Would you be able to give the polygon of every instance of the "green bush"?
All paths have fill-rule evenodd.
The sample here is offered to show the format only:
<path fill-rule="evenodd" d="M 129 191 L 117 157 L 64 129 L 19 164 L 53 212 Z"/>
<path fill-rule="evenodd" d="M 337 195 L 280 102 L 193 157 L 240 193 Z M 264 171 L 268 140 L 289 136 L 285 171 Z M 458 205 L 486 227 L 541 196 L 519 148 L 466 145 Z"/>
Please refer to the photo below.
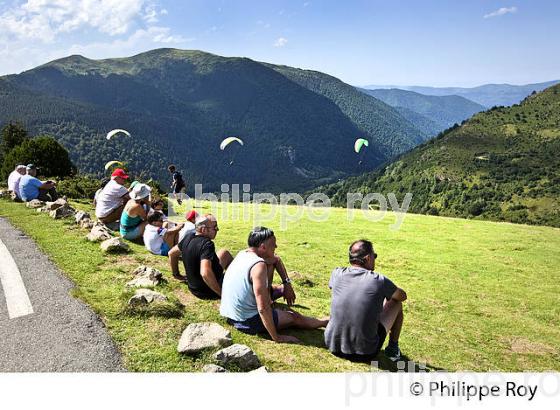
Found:
<path fill-rule="evenodd" d="M 9 151 L 5 156 L 1 171 L 3 179 L 7 177 L 17 164 L 27 164 L 32 163 L 39 167 L 38 175 L 52 177 L 62 178 L 70 176 L 76 173 L 76 168 L 72 163 L 69 157 L 68 151 L 53 138 L 48 136 L 39 136 L 32 139 L 26 140 L 22 143 Z"/>

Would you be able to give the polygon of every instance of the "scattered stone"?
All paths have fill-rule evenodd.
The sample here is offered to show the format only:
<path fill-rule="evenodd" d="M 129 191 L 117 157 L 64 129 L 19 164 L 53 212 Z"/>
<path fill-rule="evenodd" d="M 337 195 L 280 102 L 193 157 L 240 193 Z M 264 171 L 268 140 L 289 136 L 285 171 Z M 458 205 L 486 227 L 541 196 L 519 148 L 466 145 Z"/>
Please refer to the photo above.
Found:
<path fill-rule="evenodd" d="M 258 368 L 249 372 L 250 373 L 267 373 L 269 372 L 266 366 L 262 366 Z"/>
<path fill-rule="evenodd" d="M 82 211 L 78 211 L 74 216 L 76 223 L 78 224 L 83 220 L 91 220 L 90 215 L 89 213 Z"/>
<path fill-rule="evenodd" d="M 62 206 L 50 211 L 49 214 L 52 218 L 57 219 L 71 217 L 75 215 L 75 209 L 66 204 L 66 205 Z"/>
<path fill-rule="evenodd" d="M 129 305 L 134 307 L 136 306 L 147 305 L 155 301 L 158 302 L 162 302 L 167 301 L 167 297 L 161 293 L 153 291 L 149 289 L 138 289 L 132 297 L 128 302 Z"/>
<path fill-rule="evenodd" d="M 35 199 L 26 203 L 26 206 L 29 208 L 40 208 L 44 206 L 45 204 L 44 202 L 37 199 Z"/>
<path fill-rule="evenodd" d="M 53 202 L 46 202 L 45 207 L 46 210 L 48 211 L 52 211 L 62 207 L 68 206 L 68 204 L 66 200 L 62 198 L 60 198 Z"/>
<path fill-rule="evenodd" d="M 178 345 L 177 349 L 179 353 L 194 354 L 208 348 L 213 348 L 230 346 L 232 343 L 231 332 L 218 324 L 206 322 L 207 323 L 194 323 L 189 325 L 183 332 Z"/>
<path fill-rule="evenodd" d="M 129 252 L 129 245 L 124 242 L 121 238 L 116 237 L 109 239 L 103 241 L 100 246 L 103 251 L 109 253 Z"/>
<path fill-rule="evenodd" d="M 259 368 L 261 365 L 260 361 L 256 355 L 248 346 L 240 344 L 234 344 L 215 353 L 214 358 L 219 364 L 227 368 L 229 366 L 233 365 L 244 371 L 247 371 Z"/>
<path fill-rule="evenodd" d="M 87 239 L 92 242 L 96 242 L 103 241 L 113 238 L 111 233 L 104 225 L 100 224 L 95 224 L 92 229 L 90 233 L 87 235 Z"/>
<path fill-rule="evenodd" d="M 202 371 L 204 372 L 213 373 L 223 373 L 228 371 L 224 368 L 220 366 L 213 364 L 207 364 L 203 367 Z"/>
<path fill-rule="evenodd" d="M 161 282 L 163 275 L 161 272 L 153 268 L 143 265 L 140 266 L 131 273 L 137 277 L 126 284 L 127 287 L 150 287 L 157 286 Z"/>
<path fill-rule="evenodd" d="M 80 227 L 84 229 L 91 229 L 95 226 L 95 222 L 90 219 L 89 219 L 85 218 L 87 219 L 82 219 L 79 223 Z"/>

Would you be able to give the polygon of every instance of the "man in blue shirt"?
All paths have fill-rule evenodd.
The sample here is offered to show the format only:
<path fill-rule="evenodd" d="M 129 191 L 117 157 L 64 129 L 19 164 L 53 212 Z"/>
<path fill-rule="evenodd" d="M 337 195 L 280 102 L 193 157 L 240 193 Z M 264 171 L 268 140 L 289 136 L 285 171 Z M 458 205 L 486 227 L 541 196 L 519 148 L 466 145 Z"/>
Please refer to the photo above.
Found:
<path fill-rule="evenodd" d="M 42 201 L 55 201 L 59 198 L 55 187 L 56 185 L 54 181 L 49 181 L 43 182 L 36 178 L 37 168 L 34 164 L 28 164 L 26 168 L 27 174 L 21 177 L 19 187 L 21 196 L 24 201 L 28 202 L 34 199 L 38 199 Z"/>

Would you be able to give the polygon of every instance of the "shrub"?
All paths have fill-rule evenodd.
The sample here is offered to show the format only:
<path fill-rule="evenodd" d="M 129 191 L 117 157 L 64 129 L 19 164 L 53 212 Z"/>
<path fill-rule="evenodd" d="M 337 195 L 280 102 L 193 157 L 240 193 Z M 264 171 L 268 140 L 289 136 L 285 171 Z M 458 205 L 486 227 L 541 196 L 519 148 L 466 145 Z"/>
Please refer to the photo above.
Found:
<path fill-rule="evenodd" d="M 63 178 L 70 176 L 76 173 L 76 167 L 72 164 L 67 150 L 53 138 L 48 136 L 40 136 L 35 138 L 26 140 L 21 144 L 9 151 L 6 156 L 1 171 L 3 178 L 7 177 L 17 164 L 25 164 L 32 163 L 40 168 L 38 174 L 43 176 Z"/>

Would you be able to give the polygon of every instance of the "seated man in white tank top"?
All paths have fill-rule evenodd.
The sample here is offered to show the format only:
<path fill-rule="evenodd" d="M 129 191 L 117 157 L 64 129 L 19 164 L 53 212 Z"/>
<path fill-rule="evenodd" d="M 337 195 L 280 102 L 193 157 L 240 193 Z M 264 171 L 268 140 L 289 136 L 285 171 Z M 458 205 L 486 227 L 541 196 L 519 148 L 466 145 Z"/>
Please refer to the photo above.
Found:
<path fill-rule="evenodd" d="M 322 320 L 304 316 L 294 311 L 284 311 L 272 308 L 272 303 L 267 265 L 265 261 L 275 257 L 276 241 L 273 231 L 263 227 L 255 227 L 249 235 L 248 242 L 249 248 L 240 252 L 231 263 L 223 280 L 221 297 L 220 314 L 228 319 L 229 323 L 239 330 L 249 334 L 268 333 L 275 342 L 300 342 L 296 337 L 278 334 L 279 330 L 291 327 L 306 329 L 313 329 L 324 327 L 328 324 L 328 319 Z"/>

